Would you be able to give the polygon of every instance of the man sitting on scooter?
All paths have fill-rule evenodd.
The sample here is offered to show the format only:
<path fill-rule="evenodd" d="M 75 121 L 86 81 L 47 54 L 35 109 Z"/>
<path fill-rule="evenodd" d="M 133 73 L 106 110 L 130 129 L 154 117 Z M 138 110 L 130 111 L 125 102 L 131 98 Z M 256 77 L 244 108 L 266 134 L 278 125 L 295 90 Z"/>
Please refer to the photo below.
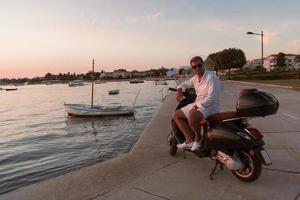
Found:
<path fill-rule="evenodd" d="M 195 76 L 184 82 L 177 87 L 176 100 L 180 102 L 183 98 L 183 92 L 188 88 L 194 88 L 196 92 L 197 97 L 194 103 L 189 104 L 181 109 L 176 110 L 173 114 L 173 118 L 175 122 L 184 135 L 185 137 L 185 142 L 176 146 L 180 149 L 189 148 L 193 151 L 197 150 L 200 146 L 200 134 L 201 128 L 200 121 L 214 114 L 219 112 L 220 108 L 219 102 L 219 98 L 221 90 L 221 84 L 218 77 L 211 71 L 205 70 L 203 66 L 203 59 L 199 56 L 191 58 L 190 63 L 192 68 L 195 74 Z M 193 141 L 192 136 L 190 132 L 189 125 L 196 136 Z"/>

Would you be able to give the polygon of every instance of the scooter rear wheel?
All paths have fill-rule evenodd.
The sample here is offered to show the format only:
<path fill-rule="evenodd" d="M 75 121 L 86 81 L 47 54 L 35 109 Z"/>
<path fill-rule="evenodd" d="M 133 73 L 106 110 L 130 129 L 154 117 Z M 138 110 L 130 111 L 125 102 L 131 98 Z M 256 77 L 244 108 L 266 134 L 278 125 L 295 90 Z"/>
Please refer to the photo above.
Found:
<path fill-rule="evenodd" d="M 242 181 L 246 182 L 250 182 L 254 181 L 260 176 L 262 168 L 260 159 L 258 155 L 258 154 L 251 155 L 248 151 L 240 151 L 238 152 L 239 156 L 239 158 L 244 164 L 245 166 L 246 167 L 240 170 L 232 171 L 232 172 L 236 177 Z"/>
<path fill-rule="evenodd" d="M 171 156 L 175 156 L 178 148 L 177 147 L 177 142 L 175 138 L 173 137 L 171 137 L 170 140 L 170 148 L 169 152 Z"/>

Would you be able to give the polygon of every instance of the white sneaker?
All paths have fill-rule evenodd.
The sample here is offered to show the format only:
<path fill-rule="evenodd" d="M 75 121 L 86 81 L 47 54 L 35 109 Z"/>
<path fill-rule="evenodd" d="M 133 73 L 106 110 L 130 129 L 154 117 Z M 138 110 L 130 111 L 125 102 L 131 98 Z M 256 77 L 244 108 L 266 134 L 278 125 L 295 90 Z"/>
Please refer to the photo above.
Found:
<path fill-rule="evenodd" d="M 191 148 L 193 146 L 193 142 L 187 144 L 184 142 L 185 143 L 177 144 L 177 148 L 180 149 L 184 149 Z"/>
<path fill-rule="evenodd" d="M 193 142 L 193 144 L 191 150 L 191 151 L 195 151 L 195 150 L 199 149 L 200 145 L 200 142 Z"/>

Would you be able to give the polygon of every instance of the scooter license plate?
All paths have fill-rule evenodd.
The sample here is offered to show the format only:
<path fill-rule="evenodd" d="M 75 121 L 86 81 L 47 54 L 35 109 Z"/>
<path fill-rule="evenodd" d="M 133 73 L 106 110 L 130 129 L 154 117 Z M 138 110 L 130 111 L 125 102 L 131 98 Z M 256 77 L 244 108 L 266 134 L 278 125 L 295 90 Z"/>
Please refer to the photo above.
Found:
<path fill-rule="evenodd" d="M 264 149 L 260 151 L 260 153 L 263 163 L 264 164 L 268 166 L 272 164 L 271 158 L 269 156 L 266 150 Z"/>

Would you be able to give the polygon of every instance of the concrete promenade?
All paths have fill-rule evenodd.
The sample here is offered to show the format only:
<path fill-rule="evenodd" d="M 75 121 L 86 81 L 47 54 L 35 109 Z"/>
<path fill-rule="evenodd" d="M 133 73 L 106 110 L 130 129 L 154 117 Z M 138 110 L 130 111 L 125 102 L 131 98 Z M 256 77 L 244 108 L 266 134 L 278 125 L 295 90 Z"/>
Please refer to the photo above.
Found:
<path fill-rule="evenodd" d="M 184 159 L 181 150 L 173 157 L 168 154 L 167 136 L 171 130 L 170 123 L 171 114 L 176 105 L 175 98 L 172 94 L 167 98 L 138 141 L 130 153 L 92 166 L 83 168 L 58 177 L 22 188 L 0 196 L 0 200 L 40 200 L 44 199 L 59 200 L 98 200 L 107 199 L 154 200 L 164 199 L 168 200 L 195 199 L 242 199 L 300 200 L 300 93 L 296 91 L 259 85 L 249 85 L 245 83 L 224 82 L 225 90 L 221 96 L 222 111 L 234 110 L 235 102 L 241 88 L 251 88 L 255 87 L 270 92 L 278 98 L 280 103 L 280 109 L 276 115 L 253 119 L 249 122 L 262 131 L 266 144 L 266 148 L 273 162 L 269 167 L 263 166 L 262 174 L 258 180 L 252 183 L 245 183 L 238 180 L 227 170 L 218 170 L 214 180 L 209 180 L 209 174 L 214 162 L 207 158 L 200 159 L 191 153 L 185 153 L 188 158 Z"/>

